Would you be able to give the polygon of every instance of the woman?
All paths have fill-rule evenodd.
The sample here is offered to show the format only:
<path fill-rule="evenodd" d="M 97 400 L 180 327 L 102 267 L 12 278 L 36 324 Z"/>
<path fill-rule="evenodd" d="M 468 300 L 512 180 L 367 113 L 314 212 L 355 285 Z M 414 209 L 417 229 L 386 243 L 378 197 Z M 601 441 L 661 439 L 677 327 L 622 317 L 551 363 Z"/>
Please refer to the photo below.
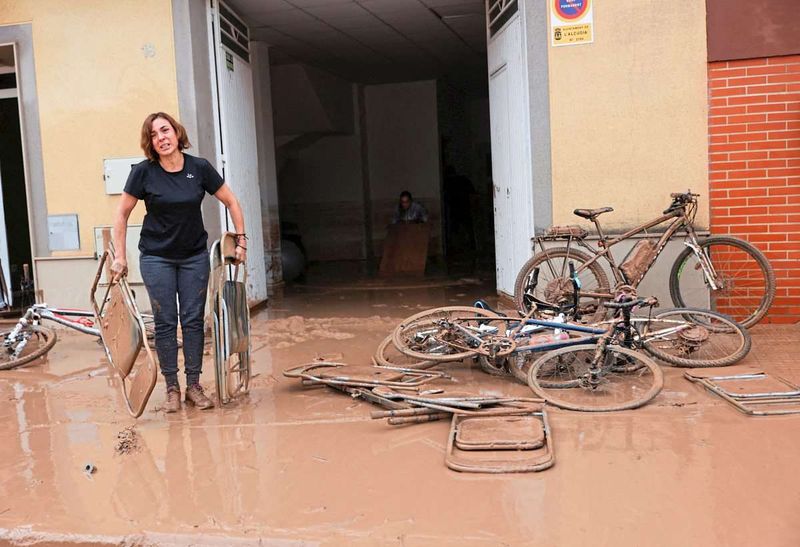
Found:
<path fill-rule="evenodd" d="M 201 373 L 204 342 L 204 310 L 209 272 L 207 237 L 201 214 L 201 203 L 206 193 L 213 195 L 228 208 L 237 233 L 236 260 L 240 263 L 246 261 L 246 239 L 243 215 L 240 205 L 230 188 L 208 161 L 183 153 L 190 145 L 185 129 L 170 115 L 160 112 L 147 116 L 141 129 L 141 145 L 147 159 L 133 167 L 124 188 L 114 220 L 113 234 L 116 256 L 111 268 L 115 280 L 127 273 L 126 246 L 127 221 L 138 200 L 144 200 L 146 209 L 139 245 L 141 274 L 150 298 L 155 321 L 155 344 L 167 390 L 164 412 L 176 412 L 182 407 L 178 373 L 177 325 L 179 318 L 182 330 L 184 363 L 187 385 L 185 403 L 201 409 L 213 408 L 214 404 L 204 393 L 199 381 Z"/>

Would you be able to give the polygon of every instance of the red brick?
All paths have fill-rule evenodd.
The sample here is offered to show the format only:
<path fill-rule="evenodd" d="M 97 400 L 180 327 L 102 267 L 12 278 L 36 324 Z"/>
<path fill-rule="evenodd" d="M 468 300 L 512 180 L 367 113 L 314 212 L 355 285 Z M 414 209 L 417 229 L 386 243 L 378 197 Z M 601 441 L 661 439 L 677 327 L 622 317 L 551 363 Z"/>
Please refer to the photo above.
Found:
<path fill-rule="evenodd" d="M 786 91 L 786 86 L 783 82 L 779 84 L 772 84 L 751 86 L 747 87 L 747 94 L 749 95 L 764 94 L 781 93 Z M 726 91 L 739 88 L 728 88 L 717 92 L 724 95 Z M 730 93 L 730 95 L 735 95 L 739 93 Z"/>
<path fill-rule="evenodd" d="M 719 152 L 742 151 L 747 150 L 747 143 L 728 143 L 726 144 L 711 144 L 709 148 L 709 152 Z"/>
<path fill-rule="evenodd" d="M 769 152 L 769 158 L 800 158 L 800 150 L 777 150 Z"/>
<path fill-rule="evenodd" d="M 796 121 L 792 121 L 786 122 L 786 129 L 791 130 L 800 129 L 800 120 Z"/>
<path fill-rule="evenodd" d="M 712 98 L 710 101 L 710 107 L 723 107 L 727 105 L 728 98 Z"/>
<path fill-rule="evenodd" d="M 729 106 L 713 107 L 713 104 L 709 112 L 709 116 L 722 116 L 742 114 L 746 114 L 746 106 L 742 105 L 738 106 Z"/>
<path fill-rule="evenodd" d="M 712 164 L 716 162 L 723 162 L 728 160 L 728 158 L 729 154 L 725 153 L 716 153 L 714 154 L 710 154 L 709 156 L 709 160 Z"/>
<path fill-rule="evenodd" d="M 791 103 L 797 103 L 800 99 L 800 93 L 779 93 L 781 94 L 769 95 L 768 96 L 767 102 L 783 102 L 787 103 L 787 110 L 791 110 L 790 106 L 796 106 Z"/>
<path fill-rule="evenodd" d="M 769 156 L 769 152 L 765 151 L 760 151 L 758 152 L 734 152 L 729 154 L 729 158 L 733 161 L 738 160 L 752 160 L 767 159 Z"/>
<path fill-rule="evenodd" d="M 768 82 L 768 76 L 750 76 L 748 77 L 736 78 L 732 78 L 727 81 L 728 85 L 732 87 L 737 86 L 743 86 L 762 85 Z M 769 76 L 769 78 L 776 77 L 786 77 L 786 74 L 781 75 Z M 791 79 L 792 83 L 793 82 L 798 80 Z M 785 80 L 778 80 L 782 82 Z"/>
<path fill-rule="evenodd" d="M 769 197 L 753 197 L 748 199 L 748 204 L 753 205 L 780 205 L 786 203 L 786 199 L 785 196 L 771 196 Z"/>
<path fill-rule="evenodd" d="M 785 232 L 800 232 L 800 224 L 796 223 L 787 223 L 785 224 L 773 223 L 769 225 L 769 232 L 776 232 L 780 233 Z"/>
<path fill-rule="evenodd" d="M 736 225 L 730 227 L 730 233 L 761 233 L 769 231 L 769 226 L 765 224 L 763 225 L 757 225 L 754 224 L 750 225 Z"/>
<path fill-rule="evenodd" d="M 727 116 L 710 116 L 709 119 L 709 126 L 712 126 L 723 125 L 727 124 Z M 784 123 L 784 129 L 785 127 L 785 121 Z"/>
<path fill-rule="evenodd" d="M 760 114 L 753 114 L 730 116 L 728 118 L 728 123 L 731 124 L 749 123 L 766 122 L 767 120 L 767 116 L 764 112 Z"/>
<path fill-rule="evenodd" d="M 764 194 L 763 190 L 748 188 L 744 189 L 729 190 L 729 196 L 732 198 L 742 197 L 763 196 Z M 731 214 L 742 214 L 738 211 L 735 213 L 731 210 Z M 735 177 L 738 178 L 748 178 L 746 177 Z M 749 212 L 744 214 L 750 214 Z"/>
<path fill-rule="evenodd" d="M 769 176 L 782 177 L 789 177 L 800 176 L 800 168 L 780 168 L 776 169 L 769 169 Z"/>
<path fill-rule="evenodd" d="M 728 139 L 730 143 L 741 142 L 763 141 L 768 139 L 768 134 L 764 132 L 743 133 L 739 132 L 733 133 L 729 135 Z M 727 127 L 733 127 L 732 125 Z"/>
<path fill-rule="evenodd" d="M 766 176 L 766 170 L 755 170 L 745 169 L 747 170 L 731 171 L 728 172 L 728 179 L 740 179 L 763 178 Z M 739 192 L 752 192 L 754 191 L 749 189 L 747 190 L 742 190 Z M 756 195 L 751 193 L 742 193 L 741 195 Z M 733 194 L 732 192 L 732 197 L 737 197 Z"/>
<path fill-rule="evenodd" d="M 711 165 L 712 169 L 717 170 L 739 170 L 747 168 L 747 162 L 743 161 L 737 162 L 714 162 L 712 161 Z"/>
<path fill-rule="evenodd" d="M 779 206 L 778 205 L 774 206 L 769 206 L 769 213 L 788 214 L 800 214 L 800 205 L 783 205 Z"/>
<path fill-rule="evenodd" d="M 777 215 L 769 214 L 767 215 L 760 215 L 748 217 L 749 222 L 757 224 L 787 223 L 788 221 L 786 215 Z"/>
<path fill-rule="evenodd" d="M 793 139 L 800 139 L 800 131 L 792 130 L 794 131 L 780 131 L 770 132 L 768 136 L 770 140 L 771 139 L 779 140 L 784 139 L 788 140 Z"/>
<path fill-rule="evenodd" d="M 787 234 L 776 234 L 773 233 L 769 234 L 754 234 L 747 239 L 751 242 L 770 242 L 778 240 L 783 241 L 787 239 Z"/>
<path fill-rule="evenodd" d="M 745 67 L 765 65 L 767 64 L 767 58 L 757 58 L 755 59 L 748 59 L 729 61 L 727 63 L 727 67 L 732 68 L 740 67 L 744 66 Z"/>
<path fill-rule="evenodd" d="M 787 72 L 800 72 L 800 63 L 795 63 L 797 64 L 791 64 L 785 65 L 786 71 Z"/>
<path fill-rule="evenodd" d="M 740 133 L 744 133 L 746 130 L 746 124 L 740 124 L 738 125 L 730 125 L 714 126 L 710 127 L 709 131 L 711 135 L 721 134 Z M 764 135 L 766 139 L 766 134 L 764 134 Z"/>
<path fill-rule="evenodd" d="M 748 188 L 763 188 L 777 186 L 786 186 L 788 180 L 784 178 L 762 178 L 760 179 L 751 179 L 747 181 Z"/>
<path fill-rule="evenodd" d="M 782 103 L 769 103 L 771 104 L 755 105 L 750 105 L 747 107 L 748 113 L 761 112 L 781 112 L 786 111 L 786 104 Z"/>
<path fill-rule="evenodd" d="M 786 65 L 771 65 L 773 66 L 751 67 L 746 68 L 747 75 L 754 75 L 773 74 L 784 73 L 786 70 Z M 728 77 L 734 77 L 739 76 L 735 74 Z M 731 70 L 737 70 L 736 68 Z"/>
<path fill-rule="evenodd" d="M 800 167 L 800 159 L 788 159 L 790 160 L 786 160 L 787 163 L 787 167 Z"/>
<path fill-rule="evenodd" d="M 748 132 L 755 131 L 764 131 L 785 130 L 788 122 L 774 121 L 775 122 L 763 123 L 754 123 L 748 124 L 747 128 Z"/>
<path fill-rule="evenodd" d="M 778 112 L 773 113 L 768 113 L 768 122 L 777 121 L 791 121 L 800 120 L 800 115 L 794 113 Z"/>
<path fill-rule="evenodd" d="M 791 92 L 800 91 L 800 84 L 796 83 L 793 84 L 789 83 L 791 84 L 787 84 L 787 92 Z"/>
<path fill-rule="evenodd" d="M 798 62 L 800 62 L 800 55 L 786 55 L 782 56 L 778 56 L 769 58 L 768 59 L 769 64 L 788 64 Z M 729 66 L 733 66 L 730 64 L 729 62 Z"/>
<path fill-rule="evenodd" d="M 747 69 L 745 68 L 730 69 L 726 68 L 711 68 L 709 71 L 709 79 L 727 78 L 743 76 L 747 75 Z M 785 72 L 785 65 L 784 67 L 783 67 Z"/>
<path fill-rule="evenodd" d="M 769 196 L 781 196 L 796 195 L 800 195 L 800 186 L 788 186 L 786 187 L 777 187 L 769 189 Z"/>
<path fill-rule="evenodd" d="M 733 88 L 728 88 L 716 89 L 712 92 L 714 97 L 727 97 L 739 95 L 744 95 L 748 92 L 746 87 L 735 87 Z M 785 91 L 785 85 L 780 89 L 774 89 L 769 91 L 765 90 L 763 93 Z M 763 87 L 771 87 L 769 86 L 760 86 Z M 780 85 L 777 83 L 776 87 Z"/>
<path fill-rule="evenodd" d="M 747 199 L 743 198 L 737 198 L 733 199 L 729 198 L 727 199 L 720 199 L 715 201 L 715 206 L 720 207 L 731 207 L 748 206 Z"/>
<path fill-rule="evenodd" d="M 800 72 L 792 72 L 785 74 L 779 74 L 771 75 L 767 76 L 768 82 L 771 83 L 800 83 Z M 739 85 L 748 85 L 746 84 L 736 84 Z"/>
<path fill-rule="evenodd" d="M 718 144 L 727 143 L 727 135 L 709 135 L 709 140 L 710 144 Z"/>
<path fill-rule="evenodd" d="M 738 216 L 759 215 L 768 214 L 769 208 L 765 206 L 758 207 L 752 206 L 746 206 L 742 207 L 729 207 L 729 216 Z"/>
<path fill-rule="evenodd" d="M 727 172 L 723 171 L 713 171 L 709 173 L 709 180 L 712 181 L 717 181 L 726 180 L 727 178 Z"/>
<path fill-rule="evenodd" d="M 749 150 L 780 149 L 788 147 L 786 141 L 761 141 L 759 142 L 751 142 L 747 144 L 748 151 Z"/>
<path fill-rule="evenodd" d="M 714 90 L 728 87 L 728 84 L 726 79 L 713 79 L 708 81 L 709 89 Z"/>
<path fill-rule="evenodd" d="M 721 189 L 711 189 L 709 192 L 709 199 L 713 202 L 714 199 L 728 197 L 728 193 L 727 190 Z M 712 213 L 714 211 L 712 207 Z M 724 210 L 727 211 L 727 209 Z"/>
<path fill-rule="evenodd" d="M 755 160 L 747 162 L 747 166 L 749 169 L 766 168 L 782 168 L 786 167 L 786 160 L 780 159 L 774 159 L 770 160 Z M 773 176 L 773 173 L 769 172 L 769 177 Z"/>
<path fill-rule="evenodd" d="M 782 242 L 780 243 L 771 243 L 769 247 L 770 250 L 797 250 L 798 243 L 790 243 Z"/>
<path fill-rule="evenodd" d="M 732 106 L 737 105 L 748 105 L 753 104 L 766 103 L 767 99 L 766 95 L 757 95 L 753 96 L 745 95 L 743 96 L 736 96 L 727 98 L 727 104 Z"/>

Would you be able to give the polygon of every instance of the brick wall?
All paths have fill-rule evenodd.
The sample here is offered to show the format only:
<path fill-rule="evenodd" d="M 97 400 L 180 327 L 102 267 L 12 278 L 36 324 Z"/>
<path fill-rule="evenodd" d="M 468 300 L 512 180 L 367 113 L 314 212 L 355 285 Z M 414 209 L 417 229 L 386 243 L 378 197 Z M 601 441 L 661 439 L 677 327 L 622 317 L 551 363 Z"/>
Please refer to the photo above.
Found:
<path fill-rule="evenodd" d="M 775 269 L 777 281 L 776 297 L 766 322 L 794 323 L 800 321 L 800 55 L 777 57 L 709 63 L 709 162 L 711 221 L 711 232 L 718 234 L 730 234 L 750 241 L 765 253 Z"/>

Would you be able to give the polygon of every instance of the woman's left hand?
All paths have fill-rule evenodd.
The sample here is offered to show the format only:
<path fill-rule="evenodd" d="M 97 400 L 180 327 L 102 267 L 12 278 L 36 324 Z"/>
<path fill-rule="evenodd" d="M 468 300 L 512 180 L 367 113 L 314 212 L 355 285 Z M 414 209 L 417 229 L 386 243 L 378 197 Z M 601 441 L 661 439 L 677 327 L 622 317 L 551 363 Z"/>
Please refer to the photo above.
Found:
<path fill-rule="evenodd" d="M 247 252 L 246 248 L 237 245 L 235 249 L 235 262 L 238 266 L 238 264 L 242 264 L 246 262 L 246 252 Z"/>

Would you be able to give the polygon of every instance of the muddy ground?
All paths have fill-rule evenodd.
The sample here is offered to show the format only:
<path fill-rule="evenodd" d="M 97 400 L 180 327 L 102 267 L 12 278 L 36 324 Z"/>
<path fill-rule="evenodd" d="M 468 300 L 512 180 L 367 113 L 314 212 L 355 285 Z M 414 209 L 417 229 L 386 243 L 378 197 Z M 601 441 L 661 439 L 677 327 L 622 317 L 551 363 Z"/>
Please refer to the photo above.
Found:
<path fill-rule="evenodd" d="M 304 289 L 291 291 L 254 317 L 253 360 L 255 374 L 250 394 L 228 408 L 202 412 L 191 408 L 169 416 L 158 410 L 165 397 L 160 382 L 143 417 L 134 421 L 125 412 L 116 380 L 110 376 L 100 345 L 85 335 L 64 332 L 47 359 L 29 367 L 0 374 L 0 542 L 16 544 L 235 545 L 558 545 L 727 545 L 800 546 L 800 417 L 749 418 L 682 378 L 680 370 L 665 367 L 665 389 L 651 404 L 638 410 L 598 415 L 549 410 L 556 454 L 556 466 L 541 473 L 502 476 L 462 474 L 446 469 L 443 458 L 449 423 L 438 422 L 399 428 L 369 418 L 373 406 L 325 389 L 304 390 L 280 374 L 283 369 L 320 356 L 340 356 L 352 364 L 366 364 L 375 347 L 399 319 L 433 305 L 468 304 L 477 296 L 491 296 L 490 288 L 465 282 L 457 286 L 391 289 Z M 755 328 L 753 351 L 747 362 L 800 383 L 800 327 Z M 470 363 L 447 365 L 463 388 L 530 396 L 527 387 L 487 376 Z M 212 366 L 208 356 L 202 383 L 213 392 Z"/>

